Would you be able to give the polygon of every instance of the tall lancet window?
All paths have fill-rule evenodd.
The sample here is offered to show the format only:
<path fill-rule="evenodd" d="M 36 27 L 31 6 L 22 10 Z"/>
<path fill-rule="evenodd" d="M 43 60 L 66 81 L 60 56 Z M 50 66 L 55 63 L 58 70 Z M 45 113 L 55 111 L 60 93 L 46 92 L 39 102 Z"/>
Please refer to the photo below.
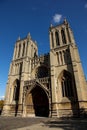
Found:
<path fill-rule="evenodd" d="M 25 48 L 25 43 L 23 43 L 23 49 L 22 56 L 24 56 Z"/>
<path fill-rule="evenodd" d="M 54 48 L 54 43 L 53 36 L 53 32 L 51 32 L 51 38 L 52 44 L 52 48 Z"/>
<path fill-rule="evenodd" d="M 63 97 L 73 97 L 73 89 L 72 82 L 72 78 L 70 73 L 66 71 L 63 71 L 63 74 L 61 80 L 62 94 Z"/>
<path fill-rule="evenodd" d="M 60 45 L 59 40 L 59 35 L 57 31 L 55 33 L 56 42 L 56 46 L 59 46 Z"/>
<path fill-rule="evenodd" d="M 64 30 L 63 29 L 61 30 L 62 40 L 63 44 L 66 44 L 66 38 Z"/>
<path fill-rule="evenodd" d="M 19 93 L 20 87 L 19 80 L 15 80 L 14 84 L 15 84 L 13 92 L 13 100 L 18 101 L 19 99 Z"/>
<path fill-rule="evenodd" d="M 69 32 L 69 28 L 66 28 L 69 41 L 70 42 L 71 42 L 70 33 Z"/>
<path fill-rule="evenodd" d="M 18 57 L 20 57 L 21 45 L 20 43 L 19 46 Z"/>

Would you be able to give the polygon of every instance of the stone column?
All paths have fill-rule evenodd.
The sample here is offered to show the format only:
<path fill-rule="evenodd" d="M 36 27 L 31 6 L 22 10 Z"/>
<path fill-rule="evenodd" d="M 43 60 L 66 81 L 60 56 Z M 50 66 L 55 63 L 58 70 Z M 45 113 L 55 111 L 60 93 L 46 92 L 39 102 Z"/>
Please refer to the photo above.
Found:
<path fill-rule="evenodd" d="M 65 64 L 64 55 L 64 51 L 62 51 L 62 56 L 63 66 Z"/>
<path fill-rule="evenodd" d="M 5 105 L 6 103 L 9 103 L 8 101 L 9 101 L 8 93 L 9 93 L 9 83 L 7 83 L 7 85 L 6 85 L 6 92 L 5 92 Z M 9 81 L 8 81 L 9 82 Z"/>
<path fill-rule="evenodd" d="M 19 74 L 19 65 L 17 63 L 17 74 Z"/>
<path fill-rule="evenodd" d="M 56 54 L 57 56 L 57 60 L 59 66 L 60 64 L 59 53 L 58 51 Z"/>
<path fill-rule="evenodd" d="M 12 64 L 13 63 L 10 63 L 9 74 L 10 75 L 11 74 Z"/>
<path fill-rule="evenodd" d="M 25 42 L 25 47 L 24 56 L 26 56 L 27 46 L 27 42 Z"/>
<path fill-rule="evenodd" d="M 54 49 L 56 46 L 56 42 L 55 31 L 53 31 L 53 37 L 54 45 Z"/>
<path fill-rule="evenodd" d="M 12 99 L 12 94 L 11 96 L 12 92 L 12 87 L 9 87 L 9 95 L 8 93 L 9 97 L 9 103 L 11 103 Z"/>
<path fill-rule="evenodd" d="M 60 50 L 59 55 L 60 66 L 61 65 L 63 64 L 62 56 L 62 52 Z"/>
<path fill-rule="evenodd" d="M 21 116 L 26 117 L 26 109 L 25 98 L 26 92 L 23 88 L 23 96 L 22 107 L 23 115 Z"/>
<path fill-rule="evenodd" d="M 26 41 L 27 46 L 26 44 L 27 47 L 26 48 L 26 55 L 27 57 L 28 49 L 28 41 Z"/>
<path fill-rule="evenodd" d="M 17 52 L 16 43 L 15 45 L 13 57 L 13 60 L 15 60 L 16 56 L 16 50 Z"/>
<path fill-rule="evenodd" d="M 19 48 L 19 44 L 17 44 L 16 55 L 16 60 L 18 58 L 18 54 Z"/>
<path fill-rule="evenodd" d="M 31 45 L 31 58 L 33 58 L 33 45 Z"/>
<path fill-rule="evenodd" d="M 50 49 L 52 49 L 52 40 L 51 35 L 51 31 L 49 32 L 50 44 Z"/>
<path fill-rule="evenodd" d="M 69 35 L 71 43 L 75 43 L 74 37 L 71 29 L 69 28 L 71 27 L 68 27 Z"/>
<path fill-rule="evenodd" d="M 75 60 L 74 50 L 73 49 L 71 45 L 70 47 L 70 51 L 72 63 L 73 70 L 75 79 L 76 87 L 78 99 L 78 101 L 82 101 L 82 94 L 80 86 L 81 88 L 80 83 L 79 79 L 80 81 L 79 77 L 78 68 L 76 63 Z"/>

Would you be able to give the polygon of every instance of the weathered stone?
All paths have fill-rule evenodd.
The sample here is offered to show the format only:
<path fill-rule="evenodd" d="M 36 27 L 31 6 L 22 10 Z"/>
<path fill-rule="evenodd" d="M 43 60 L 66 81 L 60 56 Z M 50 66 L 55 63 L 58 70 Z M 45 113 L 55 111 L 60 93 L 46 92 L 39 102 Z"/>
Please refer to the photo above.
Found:
<path fill-rule="evenodd" d="M 22 116 L 26 117 L 31 116 L 41 116 L 56 117 L 60 117 L 79 116 L 87 113 L 87 86 L 82 67 L 78 51 L 78 49 L 75 42 L 73 34 L 68 22 L 66 20 L 60 25 L 53 27 L 52 25 L 49 32 L 50 42 L 50 52 L 47 54 L 43 54 L 45 55 L 38 56 L 38 48 L 36 42 L 34 42 L 29 33 L 26 38 L 17 40 L 16 44 L 15 45 L 13 57 L 10 67 L 8 78 L 7 87 L 6 91 L 5 102 L 2 115 L 13 116 Z"/>

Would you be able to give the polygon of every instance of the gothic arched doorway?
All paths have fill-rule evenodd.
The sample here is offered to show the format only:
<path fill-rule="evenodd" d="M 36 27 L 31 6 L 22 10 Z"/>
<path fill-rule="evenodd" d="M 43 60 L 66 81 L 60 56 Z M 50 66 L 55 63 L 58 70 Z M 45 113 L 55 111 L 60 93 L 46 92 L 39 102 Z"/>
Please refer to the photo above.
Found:
<path fill-rule="evenodd" d="M 25 114 L 31 115 L 32 111 L 32 110 L 30 110 L 32 108 L 34 113 L 35 116 L 46 117 L 50 116 L 49 115 L 49 102 L 48 97 L 45 91 L 44 92 L 44 88 L 43 90 L 40 86 L 36 85 L 31 91 L 28 96 L 27 99 L 27 104 L 26 104 L 28 107 L 29 112 L 28 110 L 28 113 Z M 30 107 L 32 107 L 30 109 L 29 108 Z"/>

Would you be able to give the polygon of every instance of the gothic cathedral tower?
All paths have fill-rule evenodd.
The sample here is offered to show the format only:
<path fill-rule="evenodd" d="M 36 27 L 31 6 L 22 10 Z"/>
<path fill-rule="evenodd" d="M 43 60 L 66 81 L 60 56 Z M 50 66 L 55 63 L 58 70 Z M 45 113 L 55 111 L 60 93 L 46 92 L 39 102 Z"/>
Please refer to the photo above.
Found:
<path fill-rule="evenodd" d="M 18 39 L 15 44 L 13 56 L 12 63 L 11 61 L 9 72 L 7 84 L 6 90 L 5 101 L 3 112 L 2 114 L 4 115 L 11 116 L 20 116 L 22 115 L 23 107 L 23 91 L 24 81 L 27 80 L 31 79 L 31 59 L 37 56 L 38 54 L 38 48 L 36 42 L 32 40 L 31 35 L 30 37 L 30 32 L 25 38 L 21 39 L 20 40 L 20 36 Z"/>
<path fill-rule="evenodd" d="M 14 52 L 12 61 L 10 65 L 5 98 L 5 102 L 2 115 L 11 116 L 26 116 L 24 117 L 32 116 L 36 116 L 57 117 L 61 117 L 78 116 L 82 115 L 87 114 L 87 87 L 86 82 L 83 71 L 77 46 L 76 45 L 73 34 L 68 22 L 66 20 L 61 24 L 55 27 L 51 26 L 49 30 L 50 44 L 50 52 L 41 56 L 38 56 L 38 48 L 36 42 L 33 41 L 29 33 L 26 38 L 22 39 L 18 39 L 15 44 Z"/>
<path fill-rule="evenodd" d="M 55 27 L 51 26 L 50 29 L 49 33 L 50 39 L 50 62 L 51 78 L 51 82 L 52 100 L 52 116 L 56 116 L 60 117 L 67 116 L 74 116 L 72 115 L 78 116 L 81 114 L 86 112 L 87 110 L 87 87 L 86 82 L 82 68 L 80 59 L 77 46 L 76 45 L 74 38 L 73 33 L 66 19 L 62 22 L 64 23 Z"/>

